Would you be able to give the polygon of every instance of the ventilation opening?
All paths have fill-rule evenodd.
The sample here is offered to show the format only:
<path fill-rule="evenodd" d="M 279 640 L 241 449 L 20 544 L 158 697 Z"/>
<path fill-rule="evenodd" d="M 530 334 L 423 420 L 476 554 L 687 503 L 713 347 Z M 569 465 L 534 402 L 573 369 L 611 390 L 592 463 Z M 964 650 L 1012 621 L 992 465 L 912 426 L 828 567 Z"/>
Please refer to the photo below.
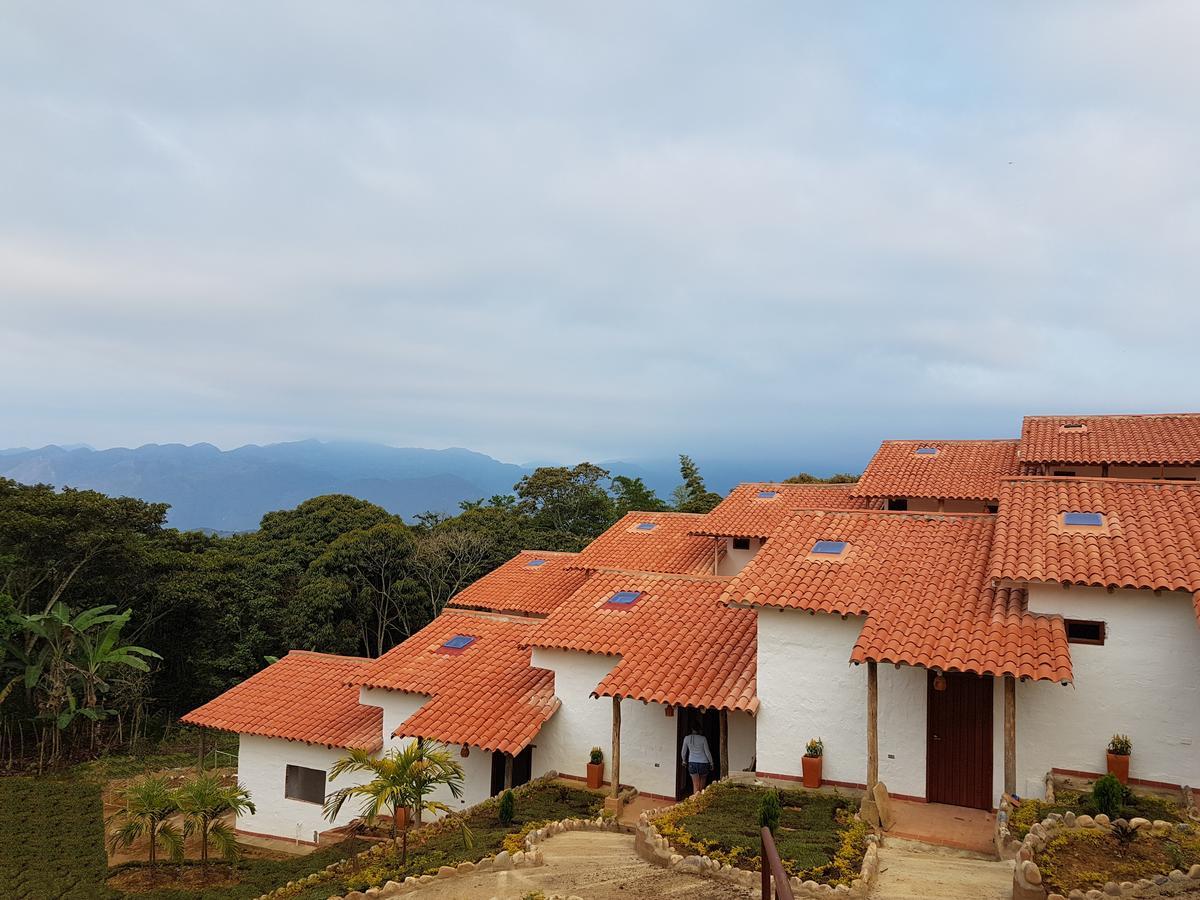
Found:
<path fill-rule="evenodd" d="M 1068 642 L 1080 644 L 1101 645 L 1105 643 L 1106 632 L 1105 623 L 1101 621 L 1065 619 Z"/>

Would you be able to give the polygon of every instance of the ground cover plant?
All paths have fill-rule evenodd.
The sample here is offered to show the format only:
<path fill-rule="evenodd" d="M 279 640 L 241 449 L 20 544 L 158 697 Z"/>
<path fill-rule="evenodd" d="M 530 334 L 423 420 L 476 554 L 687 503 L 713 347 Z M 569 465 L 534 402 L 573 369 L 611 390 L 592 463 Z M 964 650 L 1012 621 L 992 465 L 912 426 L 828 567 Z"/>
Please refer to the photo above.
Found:
<path fill-rule="evenodd" d="M 1106 882 L 1135 882 L 1140 879 L 1164 875 L 1175 869 L 1187 872 L 1190 866 L 1200 862 L 1200 835 L 1194 827 L 1188 825 L 1161 836 L 1140 829 L 1132 840 L 1122 841 L 1116 833 L 1107 829 L 1072 830 L 1055 836 L 1038 856 L 1037 862 L 1048 891 L 1067 895 L 1073 890 L 1102 890 Z"/>
<path fill-rule="evenodd" d="M 841 795 L 796 790 L 777 791 L 780 808 L 774 839 L 784 866 L 790 875 L 832 885 L 849 884 L 860 875 L 869 827 L 853 818 L 856 803 Z M 656 827 L 678 851 L 705 855 L 740 868 L 751 870 L 761 868 L 760 814 L 769 789 L 754 786 L 717 783 L 701 794 L 670 809 L 655 820 Z"/>
<path fill-rule="evenodd" d="M 1010 831 L 1019 840 L 1024 838 L 1032 825 L 1045 819 L 1049 814 L 1071 812 L 1093 816 L 1105 811 L 1090 791 L 1057 790 L 1054 803 L 1032 799 L 1023 799 L 1010 815 L 1009 824 Z M 1181 821 L 1182 817 L 1179 805 L 1168 799 L 1152 795 L 1134 793 L 1124 788 L 1121 801 L 1115 813 L 1106 813 L 1112 818 L 1130 819 L 1140 817 L 1150 820 Z"/>

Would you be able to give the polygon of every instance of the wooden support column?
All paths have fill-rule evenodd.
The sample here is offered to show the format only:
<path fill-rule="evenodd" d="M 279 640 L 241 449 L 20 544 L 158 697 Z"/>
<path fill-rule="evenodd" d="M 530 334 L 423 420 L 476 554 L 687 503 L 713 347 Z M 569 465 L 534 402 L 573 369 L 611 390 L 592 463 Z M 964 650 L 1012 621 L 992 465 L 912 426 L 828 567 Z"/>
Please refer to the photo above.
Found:
<path fill-rule="evenodd" d="M 619 696 L 613 696 L 612 728 L 612 758 L 611 793 L 614 798 L 618 796 L 620 784 L 620 746 L 621 724 L 621 701 Z"/>
<path fill-rule="evenodd" d="M 1010 795 L 1016 793 L 1016 682 L 1014 676 L 1005 676 L 1004 681 L 1004 792 Z"/>
<path fill-rule="evenodd" d="M 873 661 L 867 661 L 867 792 L 871 792 L 878 781 L 878 686 L 877 663 Z"/>
<path fill-rule="evenodd" d="M 199 732 L 198 770 L 203 771 L 204 769 L 204 762 L 206 754 L 206 729 L 200 727 Z"/>
<path fill-rule="evenodd" d="M 729 771 L 728 711 L 722 708 L 719 712 L 719 736 L 720 778 L 728 777 Z"/>
<path fill-rule="evenodd" d="M 510 790 L 513 786 L 513 755 L 510 753 L 505 753 L 504 783 L 505 790 Z"/>

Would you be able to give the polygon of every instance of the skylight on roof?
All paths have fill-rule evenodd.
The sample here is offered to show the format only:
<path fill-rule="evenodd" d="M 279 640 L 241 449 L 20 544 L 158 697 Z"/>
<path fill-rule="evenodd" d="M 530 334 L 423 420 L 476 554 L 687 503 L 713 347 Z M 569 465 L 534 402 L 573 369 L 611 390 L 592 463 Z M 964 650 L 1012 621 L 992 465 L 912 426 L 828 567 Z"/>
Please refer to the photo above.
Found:
<path fill-rule="evenodd" d="M 456 635 L 448 640 L 442 645 L 442 649 L 451 650 L 461 650 L 465 648 L 470 644 L 476 640 L 475 637 L 464 635 Z"/>
<path fill-rule="evenodd" d="M 628 607 L 634 605 L 642 595 L 641 591 L 618 591 L 611 596 L 605 605 L 612 607 Z"/>
<path fill-rule="evenodd" d="M 916 455 L 927 456 L 932 456 L 937 455 L 939 448 L 927 446 L 917 447 L 914 451 Z"/>
<path fill-rule="evenodd" d="M 1102 514 L 1093 512 L 1064 512 L 1063 517 L 1064 525 L 1072 526 L 1095 527 L 1101 527 L 1104 523 Z"/>
<path fill-rule="evenodd" d="M 773 490 L 760 490 L 757 495 L 759 499 L 773 499 L 777 497 L 778 492 Z"/>
<path fill-rule="evenodd" d="M 1085 427 L 1084 423 L 1076 422 L 1071 423 L 1063 423 L 1061 427 L 1068 430 L 1075 430 L 1082 429 Z"/>
<path fill-rule="evenodd" d="M 532 568 L 539 567 L 545 564 L 546 560 L 538 558 L 527 561 L 526 566 Z"/>
<path fill-rule="evenodd" d="M 845 549 L 847 543 L 843 541 L 823 540 L 819 540 L 814 543 L 811 551 L 813 554 L 832 555 L 840 555 Z"/>
<path fill-rule="evenodd" d="M 641 522 L 636 525 L 634 529 L 642 531 L 651 531 L 657 528 L 657 523 L 649 522 Z"/>

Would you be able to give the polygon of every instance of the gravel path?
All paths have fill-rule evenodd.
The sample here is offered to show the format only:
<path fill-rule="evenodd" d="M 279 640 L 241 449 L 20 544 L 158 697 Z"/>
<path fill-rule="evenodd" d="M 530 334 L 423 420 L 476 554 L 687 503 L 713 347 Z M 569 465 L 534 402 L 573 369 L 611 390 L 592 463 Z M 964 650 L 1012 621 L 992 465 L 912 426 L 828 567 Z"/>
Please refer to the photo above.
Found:
<path fill-rule="evenodd" d="M 542 866 L 449 879 L 444 884 L 434 883 L 412 894 L 416 900 L 478 900 L 519 898 L 531 892 L 541 891 L 548 895 L 576 895 L 591 900 L 640 900 L 652 898 L 686 898 L 690 900 L 743 900 L 749 895 L 726 884 L 695 876 L 671 873 L 648 863 L 635 855 L 633 837 L 625 833 L 576 831 L 555 835 L 540 844 L 546 864 Z"/>

